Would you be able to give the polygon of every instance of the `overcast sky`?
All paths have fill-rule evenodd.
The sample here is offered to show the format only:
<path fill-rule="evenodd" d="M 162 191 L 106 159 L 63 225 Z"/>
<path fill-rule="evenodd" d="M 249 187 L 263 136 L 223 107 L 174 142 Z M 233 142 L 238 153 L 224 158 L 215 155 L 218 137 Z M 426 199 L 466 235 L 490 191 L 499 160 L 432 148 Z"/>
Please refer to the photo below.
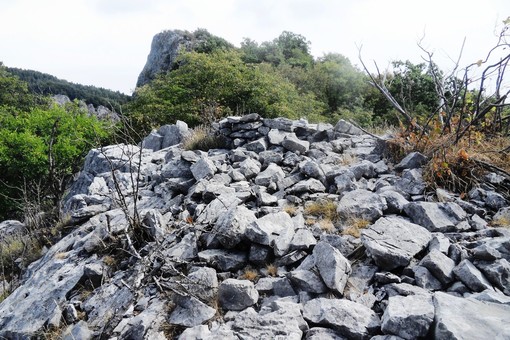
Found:
<path fill-rule="evenodd" d="M 204 28 L 238 46 L 245 36 L 260 42 L 272 40 L 285 30 L 305 36 L 311 43 L 312 54 L 317 57 L 331 51 L 345 55 L 355 64 L 359 64 L 357 45 L 363 45 L 362 53 L 366 61 L 376 60 L 381 68 L 385 68 L 391 60 L 403 60 L 420 61 L 420 51 L 415 43 L 424 36 L 424 45 L 434 52 L 442 68 L 446 69 L 452 65 L 448 58 L 456 59 L 464 38 L 466 39 L 462 65 L 482 59 L 496 41 L 495 31 L 510 14 L 509 0 L 422 0 L 201 0 L 0 0 L 0 59 L 6 66 L 37 70 L 77 83 L 98 86 L 132 94 L 137 78 L 145 63 L 153 36 L 166 29 L 180 29 L 192 31 L 198 28 Z"/>

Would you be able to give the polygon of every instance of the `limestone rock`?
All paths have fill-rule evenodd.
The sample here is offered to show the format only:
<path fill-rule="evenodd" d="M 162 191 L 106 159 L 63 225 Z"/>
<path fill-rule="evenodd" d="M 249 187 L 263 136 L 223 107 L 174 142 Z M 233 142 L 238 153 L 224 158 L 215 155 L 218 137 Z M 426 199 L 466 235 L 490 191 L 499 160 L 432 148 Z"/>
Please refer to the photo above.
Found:
<path fill-rule="evenodd" d="M 214 164 L 210 159 L 206 158 L 203 158 L 198 161 L 192 165 L 191 164 L 190 170 L 197 181 L 202 179 L 204 178 L 208 178 L 212 177 L 217 170 L 216 166 Z"/>
<path fill-rule="evenodd" d="M 272 246 L 277 236 L 284 232 L 285 229 L 290 229 L 294 230 L 294 226 L 291 218 L 286 212 L 278 212 L 280 213 L 268 214 L 258 219 L 247 227 L 245 236 L 250 240 L 257 243 L 268 246 Z"/>
<path fill-rule="evenodd" d="M 331 327 L 340 334 L 348 338 L 363 339 L 368 339 L 378 331 L 380 327 L 380 320 L 377 314 L 370 309 L 360 304 L 344 299 L 334 299 L 318 298 L 309 301 L 304 305 L 303 316 L 308 321 L 321 326 Z"/>
<path fill-rule="evenodd" d="M 411 152 L 400 161 L 395 167 L 396 171 L 400 171 L 404 169 L 411 169 L 418 168 L 422 166 L 427 163 L 428 160 L 427 157 L 422 154 L 418 152 Z"/>
<path fill-rule="evenodd" d="M 176 303 L 176 307 L 169 316 L 169 323 L 187 327 L 191 327 L 199 325 L 212 318 L 216 314 L 216 310 L 213 308 L 208 306 L 199 300 L 193 297 L 176 295 L 174 302 Z"/>
<path fill-rule="evenodd" d="M 382 331 L 386 334 L 390 334 L 397 335 L 405 339 L 414 339 L 426 336 L 434 319 L 434 305 L 431 297 L 424 295 L 415 295 L 411 296 L 394 296 L 389 298 L 387 307 L 382 318 Z"/>
<path fill-rule="evenodd" d="M 255 213 L 244 206 L 237 206 L 220 214 L 216 223 L 216 227 L 215 229 L 218 234 L 217 237 L 222 245 L 229 249 L 234 247 L 241 242 L 248 226 L 256 220 Z"/>
<path fill-rule="evenodd" d="M 308 327 L 301 314 L 300 307 L 298 304 L 288 302 L 280 305 L 277 300 L 267 308 L 259 313 L 256 313 L 252 308 L 248 308 L 237 315 L 233 322 L 232 328 L 238 337 L 242 339 L 275 339 L 280 338 L 296 340 L 300 340 Z"/>
<path fill-rule="evenodd" d="M 374 260 L 377 265 L 386 270 L 391 270 L 400 267 L 406 266 L 415 255 L 427 247 L 432 237 L 429 231 L 418 225 L 407 221 L 401 218 L 389 216 L 390 217 L 383 217 L 378 220 L 370 227 L 362 231 L 361 240 L 367 251 Z"/>
<path fill-rule="evenodd" d="M 328 292 L 328 287 L 324 283 L 320 276 L 314 272 L 310 270 L 294 270 L 287 274 L 288 279 L 289 279 L 297 292 L 301 291 L 318 294 Z"/>
<path fill-rule="evenodd" d="M 436 292 L 434 295 L 434 303 L 436 312 L 434 322 L 434 335 L 435 339 L 504 339 L 510 337 L 510 306 L 456 297 L 442 292 Z"/>
<path fill-rule="evenodd" d="M 362 135 L 363 133 L 364 132 L 352 124 L 346 121 L 341 119 L 337 123 L 334 128 L 335 133 L 351 135 Z"/>
<path fill-rule="evenodd" d="M 336 249 L 326 242 L 318 242 L 314 248 L 313 253 L 315 264 L 326 286 L 331 289 L 341 294 L 343 294 L 344 289 L 351 270 L 351 266 L 348 260 Z"/>
<path fill-rule="evenodd" d="M 215 268 L 223 272 L 226 271 L 232 271 L 237 270 L 242 268 L 246 265 L 247 259 L 247 254 L 244 252 L 231 250 L 231 251 L 220 249 L 208 249 L 198 253 L 198 257 L 201 261 L 205 261 Z"/>
<path fill-rule="evenodd" d="M 475 292 L 480 292 L 486 289 L 494 290 L 492 286 L 487 280 L 484 276 L 469 260 L 465 259 L 458 264 L 453 270 L 456 276 L 468 287 Z"/>
<path fill-rule="evenodd" d="M 275 184 L 279 181 L 285 178 L 285 174 L 281 168 L 278 165 L 274 164 L 270 164 L 266 169 L 258 174 L 255 179 L 255 184 L 268 187 L 269 186 L 273 183 L 275 183 Z"/>
<path fill-rule="evenodd" d="M 445 285 L 451 282 L 454 278 L 453 272 L 455 265 L 454 261 L 444 254 L 437 250 L 432 250 L 420 261 L 420 265 L 428 269 L 441 283 Z"/>
<path fill-rule="evenodd" d="M 301 140 L 294 136 L 290 135 L 285 137 L 281 144 L 284 147 L 288 150 L 297 154 L 303 154 L 307 152 L 309 148 L 310 142 Z"/>
<path fill-rule="evenodd" d="M 386 210 L 387 206 L 385 200 L 378 195 L 366 190 L 360 189 L 359 189 L 345 193 L 338 204 L 337 211 L 339 215 L 342 219 L 351 219 L 355 218 L 364 219 L 370 221 L 374 221 L 383 215 L 383 210 Z"/>
<path fill-rule="evenodd" d="M 404 209 L 407 215 L 411 218 L 413 222 L 418 224 L 426 228 L 431 231 L 438 231 L 443 232 L 454 231 L 457 224 L 467 218 L 467 214 L 460 206 L 455 203 L 444 203 L 422 202 L 412 202 L 405 206 Z"/>
<path fill-rule="evenodd" d="M 247 280 L 228 279 L 220 283 L 218 295 L 219 302 L 222 307 L 228 310 L 242 310 L 253 305 L 258 301 L 259 295 L 252 282 Z"/>

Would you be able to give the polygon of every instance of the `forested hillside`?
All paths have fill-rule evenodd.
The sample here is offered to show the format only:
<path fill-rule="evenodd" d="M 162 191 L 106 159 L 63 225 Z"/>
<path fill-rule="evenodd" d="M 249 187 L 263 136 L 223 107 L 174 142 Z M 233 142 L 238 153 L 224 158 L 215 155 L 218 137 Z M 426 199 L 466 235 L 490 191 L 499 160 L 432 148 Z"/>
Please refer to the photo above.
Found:
<path fill-rule="evenodd" d="M 85 101 L 88 104 L 92 104 L 96 107 L 100 105 L 119 111 L 121 106 L 127 103 L 131 97 L 118 91 L 114 91 L 89 85 L 82 85 L 63 80 L 49 74 L 44 73 L 32 70 L 19 69 L 19 68 L 6 67 L 6 70 L 28 84 L 28 88 L 33 94 L 48 95 L 53 95 L 62 94 L 67 96 L 72 100 L 76 99 Z"/>

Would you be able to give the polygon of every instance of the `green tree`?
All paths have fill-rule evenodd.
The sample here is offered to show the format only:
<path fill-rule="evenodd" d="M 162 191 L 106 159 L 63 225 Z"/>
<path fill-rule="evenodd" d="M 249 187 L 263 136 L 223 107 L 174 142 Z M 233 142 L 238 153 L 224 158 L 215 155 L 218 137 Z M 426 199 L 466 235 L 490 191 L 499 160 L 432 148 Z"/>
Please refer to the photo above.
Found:
<path fill-rule="evenodd" d="M 0 106 L 6 106 L 21 110 L 25 110 L 36 104 L 37 101 L 35 96 L 30 93 L 27 83 L 22 81 L 17 77 L 8 72 L 0 61 Z"/>
<path fill-rule="evenodd" d="M 257 112 L 264 116 L 279 116 L 294 117 L 321 112 L 323 107 L 311 94 L 304 96 L 300 95 L 295 86 L 275 72 L 270 66 L 265 64 L 251 65 L 244 63 L 239 52 L 233 51 L 216 51 L 209 54 L 193 52 L 183 53 L 179 59 L 179 68 L 161 75 L 150 83 L 138 89 L 133 100 L 128 109 L 135 124 L 141 130 L 173 122 L 178 119 L 185 121 L 189 124 L 194 125 L 212 120 L 230 114 L 243 114 L 249 112 Z"/>
<path fill-rule="evenodd" d="M 393 78 L 389 89 L 405 110 L 416 116 L 426 116 L 435 110 L 438 104 L 437 94 L 436 94 L 434 81 L 425 63 L 414 64 L 409 61 L 404 62 L 400 61 L 396 61 L 392 63 L 393 67 Z"/>
<path fill-rule="evenodd" d="M 0 108 L 0 209 L 2 218 L 15 217 L 20 213 L 19 201 L 23 196 L 30 195 L 34 188 L 38 188 L 38 199 L 43 199 L 47 205 L 56 207 L 71 177 L 82 165 L 83 159 L 87 152 L 99 142 L 108 137 L 108 127 L 93 116 L 89 116 L 87 112 L 80 110 L 77 104 L 73 103 L 66 107 L 54 106 L 50 108 L 37 108 L 24 112 L 14 112 L 6 107 Z M 35 197 L 24 197 L 30 199 Z"/>

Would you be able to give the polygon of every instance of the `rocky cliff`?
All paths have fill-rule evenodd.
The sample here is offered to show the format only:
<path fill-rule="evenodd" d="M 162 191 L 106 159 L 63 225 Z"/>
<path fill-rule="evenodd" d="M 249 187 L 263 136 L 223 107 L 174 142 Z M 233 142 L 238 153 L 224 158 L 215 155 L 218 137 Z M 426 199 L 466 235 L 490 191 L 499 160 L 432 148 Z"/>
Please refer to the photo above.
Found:
<path fill-rule="evenodd" d="M 153 36 L 150 52 L 147 58 L 147 61 L 138 78 L 136 86 L 139 87 L 144 85 L 154 78 L 158 73 L 170 70 L 174 64 L 181 48 L 189 48 L 191 41 L 191 36 L 180 30 L 167 30 Z"/>
<path fill-rule="evenodd" d="M 413 339 L 417 338 L 458 339 L 502 339 L 510 337 L 510 208 L 502 196 L 485 188 L 475 188 L 464 199 L 445 191 L 428 192 L 421 175 L 425 157 L 414 152 L 395 164 L 385 158 L 385 142 L 341 120 L 336 126 L 283 119 L 262 119 L 256 114 L 224 119 L 216 125 L 218 133 L 227 139 L 232 148 L 203 151 L 183 150 L 181 141 L 190 133 L 185 123 L 164 126 L 147 137 L 140 146 L 116 145 L 90 151 L 81 172 L 62 205 L 75 229 L 47 251 L 43 257 L 29 266 L 20 286 L 0 304 L 0 337 L 19 339 L 39 336 L 53 328 L 65 339 L 170 339 Z M 0 225 L 0 231 L 18 225 L 12 221 Z"/>

